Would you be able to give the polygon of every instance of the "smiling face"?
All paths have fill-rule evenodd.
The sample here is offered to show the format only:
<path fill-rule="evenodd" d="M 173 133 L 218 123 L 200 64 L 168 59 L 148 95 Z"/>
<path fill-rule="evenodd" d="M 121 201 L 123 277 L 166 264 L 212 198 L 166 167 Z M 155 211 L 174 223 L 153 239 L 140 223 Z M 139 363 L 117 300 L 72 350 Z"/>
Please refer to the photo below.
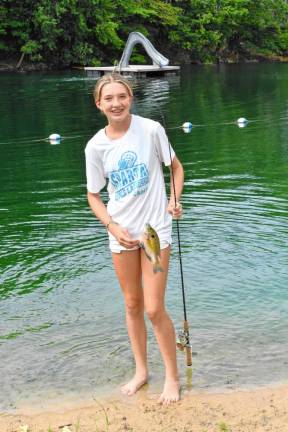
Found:
<path fill-rule="evenodd" d="M 113 82 L 103 85 L 98 101 L 96 99 L 96 106 L 104 113 L 108 120 L 109 124 L 117 122 L 121 122 L 125 121 L 130 118 L 130 109 L 132 102 L 132 97 L 128 91 L 125 85 L 118 82 Z"/>

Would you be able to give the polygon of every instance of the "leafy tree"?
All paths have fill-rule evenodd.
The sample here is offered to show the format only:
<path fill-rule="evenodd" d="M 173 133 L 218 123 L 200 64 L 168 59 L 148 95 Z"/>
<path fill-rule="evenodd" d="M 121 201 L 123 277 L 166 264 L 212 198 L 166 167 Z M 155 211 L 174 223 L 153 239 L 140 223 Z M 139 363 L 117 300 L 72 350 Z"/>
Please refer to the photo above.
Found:
<path fill-rule="evenodd" d="M 284 0 L 126 0 L 2 0 L 0 7 L 0 54 L 5 57 L 11 56 L 19 60 L 19 67 L 24 57 L 34 62 L 43 62 L 54 67 L 69 66 L 73 64 L 84 64 L 96 65 L 105 62 L 111 64 L 115 59 L 119 59 L 130 31 L 139 31 L 146 35 L 162 52 L 178 57 L 183 53 L 192 61 L 208 62 L 237 60 L 258 56 L 266 57 L 288 55 L 288 2 Z M 145 60 L 140 48 L 134 52 L 134 60 L 141 61 Z"/>

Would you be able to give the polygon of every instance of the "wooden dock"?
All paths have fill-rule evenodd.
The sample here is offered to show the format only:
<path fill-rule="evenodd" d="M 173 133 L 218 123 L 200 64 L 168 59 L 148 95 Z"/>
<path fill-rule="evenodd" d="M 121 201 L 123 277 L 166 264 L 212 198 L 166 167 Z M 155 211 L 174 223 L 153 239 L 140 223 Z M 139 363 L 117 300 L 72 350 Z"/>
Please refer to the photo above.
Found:
<path fill-rule="evenodd" d="M 121 73 L 124 75 L 132 76 L 136 75 L 140 77 L 153 76 L 162 76 L 170 74 L 174 75 L 178 74 L 180 70 L 180 66 L 164 66 L 160 67 L 156 65 L 128 65 L 130 66 L 121 68 Z M 110 73 L 114 71 L 119 73 L 119 68 L 111 66 L 110 67 L 85 67 L 84 69 L 88 77 L 93 77 L 97 78 L 105 74 Z"/>

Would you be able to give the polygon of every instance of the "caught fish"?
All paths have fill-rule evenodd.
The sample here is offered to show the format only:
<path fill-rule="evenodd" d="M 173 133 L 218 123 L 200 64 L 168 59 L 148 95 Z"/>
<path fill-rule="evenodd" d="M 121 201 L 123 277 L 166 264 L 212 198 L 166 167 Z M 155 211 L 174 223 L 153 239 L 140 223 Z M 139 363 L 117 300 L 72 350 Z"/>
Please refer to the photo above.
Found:
<path fill-rule="evenodd" d="M 153 272 L 155 273 L 159 272 L 163 272 L 163 269 L 160 264 L 161 252 L 160 247 L 160 243 L 159 238 L 157 232 L 153 229 L 149 223 L 146 223 L 145 226 L 141 241 L 141 245 L 143 248 L 148 259 L 152 262 L 153 266 Z"/>

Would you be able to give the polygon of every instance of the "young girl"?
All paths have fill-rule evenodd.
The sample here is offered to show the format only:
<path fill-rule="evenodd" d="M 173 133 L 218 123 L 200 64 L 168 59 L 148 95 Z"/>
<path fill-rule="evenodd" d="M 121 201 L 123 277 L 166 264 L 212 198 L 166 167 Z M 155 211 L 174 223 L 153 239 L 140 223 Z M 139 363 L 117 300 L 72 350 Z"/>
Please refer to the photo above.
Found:
<path fill-rule="evenodd" d="M 159 399 L 160 403 L 167 404 L 179 400 L 179 382 L 176 357 L 175 331 L 171 320 L 165 309 L 164 300 L 170 253 L 172 217 L 181 218 L 182 208 L 179 202 L 182 190 L 184 176 L 182 166 L 171 147 L 163 127 L 157 122 L 130 113 L 133 95 L 130 83 L 119 74 L 109 74 L 99 79 L 95 88 L 94 95 L 96 105 L 107 118 L 108 124 L 89 141 L 85 150 L 88 197 L 89 204 L 96 217 L 105 225 L 109 236 L 109 242 L 116 274 L 124 296 L 127 326 L 136 367 L 134 378 L 121 388 L 125 395 L 133 395 L 148 380 L 146 340 L 146 328 L 144 318 L 144 310 L 152 323 L 165 367 L 165 382 L 163 391 Z M 162 272 L 154 273 L 152 265 L 140 245 L 140 237 L 147 222 L 157 231 L 160 240 Z M 173 187 L 168 203 L 166 195 L 162 163 L 173 169 L 176 195 L 176 207 Z M 99 194 L 100 190 L 105 186 L 108 177 L 109 202 L 106 208 Z"/>

